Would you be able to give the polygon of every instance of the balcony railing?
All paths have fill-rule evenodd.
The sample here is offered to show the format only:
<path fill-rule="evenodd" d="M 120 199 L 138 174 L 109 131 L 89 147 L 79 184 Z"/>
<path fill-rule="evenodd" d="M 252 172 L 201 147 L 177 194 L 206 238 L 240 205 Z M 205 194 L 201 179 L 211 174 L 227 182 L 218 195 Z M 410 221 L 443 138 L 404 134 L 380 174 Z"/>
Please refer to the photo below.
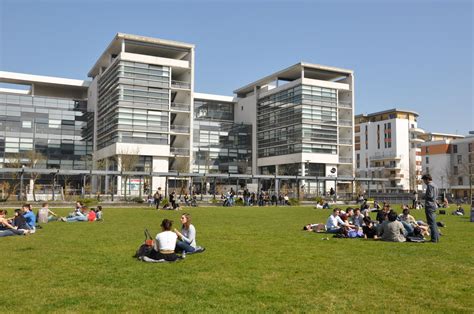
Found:
<path fill-rule="evenodd" d="M 186 148 L 184 148 L 170 147 L 170 153 L 174 155 L 176 155 L 189 156 L 190 150 Z"/>
<path fill-rule="evenodd" d="M 171 132 L 180 133 L 188 133 L 190 132 L 190 128 L 189 126 L 179 125 L 172 125 L 170 126 L 170 130 Z"/>
<path fill-rule="evenodd" d="M 189 104 L 181 103 L 177 103 L 173 102 L 172 104 L 171 102 L 171 110 L 188 111 L 190 111 L 190 106 Z"/>
<path fill-rule="evenodd" d="M 339 144 L 343 144 L 350 145 L 352 144 L 352 139 L 339 139 Z"/>
<path fill-rule="evenodd" d="M 352 107 L 352 103 L 348 101 L 339 101 L 339 107 L 346 108 L 347 108 L 351 109 Z"/>
<path fill-rule="evenodd" d="M 174 80 L 171 81 L 171 86 L 172 88 L 189 89 L 191 88 L 191 84 L 189 82 Z"/>
<path fill-rule="evenodd" d="M 349 158 L 339 157 L 339 162 L 342 163 L 352 163 L 353 159 L 351 158 Z"/>
<path fill-rule="evenodd" d="M 352 120 L 350 120 L 340 119 L 338 122 L 339 125 L 344 126 L 352 126 Z"/>
<path fill-rule="evenodd" d="M 370 156 L 370 160 L 375 160 L 392 159 L 401 159 L 401 156 L 398 155 L 393 153 L 376 153 L 372 156 Z"/>

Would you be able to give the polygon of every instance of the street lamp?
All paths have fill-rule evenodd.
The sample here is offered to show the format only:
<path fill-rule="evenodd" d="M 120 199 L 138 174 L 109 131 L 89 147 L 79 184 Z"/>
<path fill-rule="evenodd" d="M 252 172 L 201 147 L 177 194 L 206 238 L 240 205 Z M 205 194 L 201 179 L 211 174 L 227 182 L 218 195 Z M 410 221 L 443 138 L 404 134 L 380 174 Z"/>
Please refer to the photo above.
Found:
<path fill-rule="evenodd" d="M 20 176 L 20 183 L 19 200 L 23 201 L 21 200 L 23 200 L 23 195 L 24 177 L 25 165 L 22 165 Z"/>

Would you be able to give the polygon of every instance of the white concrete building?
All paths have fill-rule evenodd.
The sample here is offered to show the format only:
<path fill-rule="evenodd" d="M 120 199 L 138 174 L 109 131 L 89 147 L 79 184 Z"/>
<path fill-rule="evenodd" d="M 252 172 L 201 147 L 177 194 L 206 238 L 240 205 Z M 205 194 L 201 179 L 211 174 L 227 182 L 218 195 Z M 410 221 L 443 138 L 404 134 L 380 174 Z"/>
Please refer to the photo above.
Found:
<path fill-rule="evenodd" d="M 474 168 L 474 134 L 465 137 L 456 135 L 446 135 L 445 139 L 426 142 L 421 145 L 422 160 L 423 172 L 431 174 L 433 181 L 443 191 L 450 194 L 459 199 L 467 198 L 472 185 L 469 182 L 473 180 Z"/>
<path fill-rule="evenodd" d="M 171 41 L 118 33 L 90 71 L 88 75 L 93 79 L 89 91 L 89 107 L 95 112 L 94 137 L 94 160 L 105 160 L 107 169 L 116 170 L 127 170 L 126 162 L 120 158 L 115 164 L 116 156 L 139 155 L 143 171 L 164 172 L 173 171 L 190 172 L 192 164 L 192 122 L 194 79 L 194 45 Z M 163 177 L 153 177 L 153 181 L 148 183 L 152 192 L 166 184 Z M 122 180 L 118 179 L 116 190 L 120 195 Z"/>
<path fill-rule="evenodd" d="M 418 113 L 408 110 L 392 109 L 365 115 L 359 115 L 355 116 L 356 125 L 355 134 L 356 176 L 364 178 L 389 178 L 389 183 L 370 186 L 370 189 L 379 192 L 406 192 L 416 190 L 421 190 L 421 151 L 418 144 L 425 142 L 420 136 L 426 132 L 417 126 Z M 369 186 L 363 184 L 361 189 L 367 191 Z"/>
<path fill-rule="evenodd" d="M 353 176 L 354 100 L 354 76 L 351 70 L 306 63 L 299 63 L 256 81 L 234 91 L 237 96 L 237 109 L 235 113 L 235 122 L 244 122 L 253 125 L 252 161 L 253 174 L 263 174 L 323 176 Z M 346 182 L 339 182 L 337 188 L 332 180 L 320 186 L 320 192 L 324 193 L 331 187 L 347 191 L 350 187 Z"/>

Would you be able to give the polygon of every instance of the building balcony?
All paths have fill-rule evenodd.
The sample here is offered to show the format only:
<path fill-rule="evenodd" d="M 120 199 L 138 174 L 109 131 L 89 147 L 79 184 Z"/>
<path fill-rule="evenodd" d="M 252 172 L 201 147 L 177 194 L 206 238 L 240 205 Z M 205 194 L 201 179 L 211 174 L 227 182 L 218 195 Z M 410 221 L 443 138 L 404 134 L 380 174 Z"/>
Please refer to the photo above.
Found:
<path fill-rule="evenodd" d="M 401 158 L 402 157 L 393 153 L 376 153 L 372 156 L 370 156 L 370 160 L 372 161 L 377 160 L 400 160 Z"/>
<path fill-rule="evenodd" d="M 189 112 L 191 106 L 189 104 L 181 103 L 172 102 L 170 108 L 173 111 L 180 111 Z"/>
<path fill-rule="evenodd" d="M 410 131 L 411 132 L 415 134 L 425 134 L 425 131 L 423 129 L 415 127 L 409 129 Z"/>
<path fill-rule="evenodd" d="M 354 163 L 353 162 L 353 159 L 351 158 L 343 157 L 339 157 L 339 163 L 350 164 Z"/>
<path fill-rule="evenodd" d="M 339 144 L 342 145 L 352 145 L 353 141 L 352 143 L 352 139 L 339 139 Z"/>
<path fill-rule="evenodd" d="M 189 134 L 190 132 L 190 128 L 189 126 L 181 125 L 171 125 L 170 128 L 170 132 L 174 133 Z"/>
<path fill-rule="evenodd" d="M 187 90 L 191 89 L 191 83 L 189 82 L 174 80 L 172 80 L 171 83 L 171 88 L 183 89 L 187 89 Z"/>
<path fill-rule="evenodd" d="M 415 143 L 423 143 L 426 141 L 420 138 L 410 138 L 410 142 Z"/>
<path fill-rule="evenodd" d="M 339 126 L 348 127 L 352 127 L 352 120 L 340 119 L 339 118 L 338 124 Z"/>
<path fill-rule="evenodd" d="M 190 154 L 190 150 L 186 148 L 170 147 L 170 153 L 171 155 L 180 156 L 189 156 Z"/>
<path fill-rule="evenodd" d="M 349 101 L 339 101 L 338 104 L 339 108 L 348 109 L 352 109 L 352 103 Z"/>

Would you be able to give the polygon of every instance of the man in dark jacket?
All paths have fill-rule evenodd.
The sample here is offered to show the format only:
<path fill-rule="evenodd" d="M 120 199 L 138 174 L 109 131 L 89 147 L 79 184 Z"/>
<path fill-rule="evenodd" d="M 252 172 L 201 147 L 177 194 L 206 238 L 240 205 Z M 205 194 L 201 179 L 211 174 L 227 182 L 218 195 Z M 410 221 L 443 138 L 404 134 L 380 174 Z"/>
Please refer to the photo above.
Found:
<path fill-rule="evenodd" d="M 436 201 L 438 197 L 438 188 L 433 184 L 431 174 L 426 174 L 421 177 L 423 181 L 426 185 L 426 190 L 424 198 L 425 202 L 425 212 L 428 226 L 429 225 L 431 237 L 431 242 L 435 242 L 435 243 L 439 242 L 439 233 L 436 221 L 436 213 L 437 205 Z"/>

